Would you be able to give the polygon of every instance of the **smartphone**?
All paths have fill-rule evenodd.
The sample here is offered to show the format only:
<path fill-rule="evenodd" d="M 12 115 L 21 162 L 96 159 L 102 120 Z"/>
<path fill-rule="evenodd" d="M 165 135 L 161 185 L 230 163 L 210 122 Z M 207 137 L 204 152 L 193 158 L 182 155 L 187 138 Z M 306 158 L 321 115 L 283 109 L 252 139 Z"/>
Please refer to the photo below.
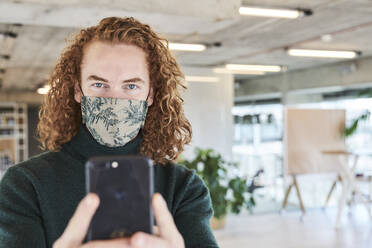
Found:
<path fill-rule="evenodd" d="M 86 240 L 104 240 L 122 237 L 128 237 L 138 231 L 153 234 L 153 214 L 151 205 L 153 192 L 153 162 L 149 158 L 142 156 L 105 156 L 103 157 L 94 157 L 88 160 L 85 166 L 86 176 L 86 191 L 96 193 L 100 199 L 100 204 L 96 212 L 91 221 Z"/>

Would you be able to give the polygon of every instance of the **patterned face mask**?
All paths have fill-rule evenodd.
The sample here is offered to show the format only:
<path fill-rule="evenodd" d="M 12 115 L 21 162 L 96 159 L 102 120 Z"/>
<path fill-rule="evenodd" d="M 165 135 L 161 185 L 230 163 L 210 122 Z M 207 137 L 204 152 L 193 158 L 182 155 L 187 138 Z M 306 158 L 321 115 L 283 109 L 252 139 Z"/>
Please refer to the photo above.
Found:
<path fill-rule="evenodd" d="M 144 125 L 148 108 L 147 101 L 141 100 L 132 100 L 116 98 L 97 97 L 87 96 L 82 96 L 81 104 L 82 114 L 82 121 L 86 126 L 96 141 L 101 144 L 110 147 L 118 147 L 123 146 L 136 137 L 140 130 Z"/>

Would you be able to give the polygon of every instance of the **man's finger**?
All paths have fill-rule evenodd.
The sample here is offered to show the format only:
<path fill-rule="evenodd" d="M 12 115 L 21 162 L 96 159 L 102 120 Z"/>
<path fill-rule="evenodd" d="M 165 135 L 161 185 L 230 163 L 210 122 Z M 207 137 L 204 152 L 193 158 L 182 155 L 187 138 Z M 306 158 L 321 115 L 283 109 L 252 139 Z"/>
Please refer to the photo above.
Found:
<path fill-rule="evenodd" d="M 161 238 L 145 233 L 141 232 L 136 232 L 131 238 L 130 243 L 131 247 L 136 248 L 154 248 L 152 247 L 161 248 L 165 248 L 169 247 L 169 241 L 161 239 Z"/>
<path fill-rule="evenodd" d="M 73 216 L 70 220 L 64 232 L 60 238 L 66 244 L 68 244 L 68 247 L 78 246 L 82 243 L 87 233 L 91 220 L 99 205 L 99 197 L 95 194 L 91 193 L 85 197 L 80 202 Z"/>
<path fill-rule="evenodd" d="M 157 236 L 160 236 L 159 230 L 157 226 L 155 226 L 157 225 L 153 226 L 153 234 Z"/>
<path fill-rule="evenodd" d="M 178 234 L 178 231 L 171 214 L 168 209 L 167 205 L 161 194 L 157 193 L 156 192 L 153 196 L 153 201 L 152 201 L 154 212 L 155 217 L 158 229 L 159 235 L 164 238 L 168 240 L 172 240 L 172 236 L 173 238 L 176 233 Z"/>
<path fill-rule="evenodd" d="M 106 247 L 115 248 L 132 248 L 132 246 L 130 244 L 130 240 L 127 238 L 119 238 L 121 239 L 105 240 L 95 241 L 89 242 L 80 247 L 81 248 L 108 248 Z"/>

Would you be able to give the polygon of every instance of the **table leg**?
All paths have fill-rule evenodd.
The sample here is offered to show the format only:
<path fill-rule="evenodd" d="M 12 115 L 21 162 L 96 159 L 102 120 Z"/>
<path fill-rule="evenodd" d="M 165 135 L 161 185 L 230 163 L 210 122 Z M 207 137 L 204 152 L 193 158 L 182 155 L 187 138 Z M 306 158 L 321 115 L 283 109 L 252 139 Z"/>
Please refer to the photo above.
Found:
<path fill-rule="evenodd" d="M 338 175 L 336 180 L 334 181 L 328 194 L 324 205 L 324 209 L 327 206 L 331 196 L 337 184 L 337 182 L 341 181 L 339 182 L 343 181 L 342 180 L 340 175 Z"/>
<path fill-rule="evenodd" d="M 341 218 L 343 210 L 346 204 L 347 198 L 349 194 L 350 190 L 350 185 L 348 180 L 346 180 L 343 178 L 342 182 L 341 180 L 342 186 L 342 190 L 340 200 L 339 198 L 338 210 L 337 214 L 335 227 L 338 228 L 340 227 Z"/>
<path fill-rule="evenodd" d="M 306 212 L 304 206 L 301 195 L 299 188 L 297 183 L 296 176 L 294 176 L 294 181 L 293 183 L 295 187 L 299 201 L 301 210 L 302 210 L 303 215 L 305 215 Z"/>
<path fill-rule="evenodd" d="M 350 177 L 349 182 L 350 180 L 351 187 L 356 196 L 358 196 L 359 197 L 362 204 L 365 205 L 366 208 L 370 218 L 372 218 L 372 216 L 368 202 L 363 196 L 355 180 L 355 172 L 357 164 L 359 157 L 357 154 L 354 159 L 353 167 L 352 167 L 350 175 L 349 175 Z"/>
<path fill-rule="evenodd" d="M 290 193 L 293 185 L 293 182 L 288 188 L 285 194 L 285 197 L 283 201 L 282 209 L 285 209 L 286 208 L 289 196 Z"/>

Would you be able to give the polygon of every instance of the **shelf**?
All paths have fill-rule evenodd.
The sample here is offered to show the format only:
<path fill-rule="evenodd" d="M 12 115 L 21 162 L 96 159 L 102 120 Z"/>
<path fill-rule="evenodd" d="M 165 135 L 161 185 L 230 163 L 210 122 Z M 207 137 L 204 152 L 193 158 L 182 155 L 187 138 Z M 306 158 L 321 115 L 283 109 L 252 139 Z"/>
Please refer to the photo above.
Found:
<path fill-rule="evenodd" d="M 26 124 L 22 124 L 14 125 L 16 124 L 12 125 L 14 124 L 10 125 L 4 125 L 0 124 L 0 129 L 23 129 L 27 128 L 27 125 Z"/>
<path fill-rule="evenodd" d="M 1 125 L 0 123 L 0 129 L 14 129 L 15 127 L 15 125 Z"/>
<path fill-rule="evenodd" d="M 7 112 L 0 112 L 0 116 L 9 117 L 14 117 L 15 115 L 15 113 Z"/>
<path fill-rule="evenodd" d="M 14 135 L 0 135 L 0 140 L 5 140 L 14 139 Z"/>
<path fill-rule="evenodd" d="M 4 133 L 0 135 L 0 150 L 10 150 L 12 159 L 14 163 L 18 163 L 28 158 L 28 142 L 27 144 L 28 137 L 27 114 L 27 105 L 22 103 L 12 102 L 0 102 L 0 132 Z"/>
<path fill-rule="evenodd" d="M 13 117 L 17 116 L 19 117 L 26 116 L 26 113 L 17 113 L 13 112 L 15 113 L 11 112 L 0 112 L 0 116 Z M 1 109 L 1 105 L 0 107 Z"/>

